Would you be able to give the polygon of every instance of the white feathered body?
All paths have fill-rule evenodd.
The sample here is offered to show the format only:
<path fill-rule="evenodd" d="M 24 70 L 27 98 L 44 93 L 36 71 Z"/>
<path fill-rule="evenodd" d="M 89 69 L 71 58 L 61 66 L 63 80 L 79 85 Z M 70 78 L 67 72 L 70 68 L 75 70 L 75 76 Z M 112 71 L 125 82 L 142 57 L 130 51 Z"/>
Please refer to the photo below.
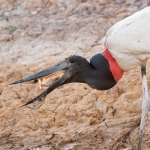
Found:
<path fill-rule="evenodd" d="M 111 54 L 116 60 L 119 66 L 125 71 L 130 70 L 146 62 L 150 57 L 150 7 L 148 7 L 144 9 L 117 23 L 110 28 L 107 33 L 104 39 L 104 47 L 108 49 Z"/>

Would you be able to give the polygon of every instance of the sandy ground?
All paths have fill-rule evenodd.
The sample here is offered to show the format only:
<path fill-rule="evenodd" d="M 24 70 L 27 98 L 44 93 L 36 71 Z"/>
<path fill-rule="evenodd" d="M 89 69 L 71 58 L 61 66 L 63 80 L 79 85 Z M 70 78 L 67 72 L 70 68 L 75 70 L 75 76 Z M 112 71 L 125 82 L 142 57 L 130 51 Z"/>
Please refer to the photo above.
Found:
<path fill-rule="evenodd" d="M 94 53 L 102 51 L 101 41 L 107 30 L 115 23 L 120 20 L 149 5 L 149 1 L 135 0 L 101 0 L 97 1 L 77 0 L 32 0 L 28 1 L 22 0 L 1 0 L 0 5 L 0 72 L 0 150 L 57 150 L 61 149 L 66 150 L 135 150 L 137 143 L 137 139 L 141 114 L 141 103 L 142 99 L 141 80 L 140 67 L 125 73 L 123 77 L 116 86 L 109 90 L 105 91 L 100 91 L 93 89 L 85 84 L 73 83 L 58 88 L 48 95 L 44 101 L 35 103 L 33 108 L 25 107 L 20 106 L 27 101 L 33 98 L 43 91 L 45 87 L 40 90 L 38 84 L 33 82 L 29 82 L 17 85 L 8 85 L 12 82 L 46 68 L 71 55 L 77 54 L 83 56 L 89 60 Z M 149 128 L 150 124 L 149 118 L 150 114 L 148 111 L 148 114 L 143 142 L 142 150 L 146 150 L 150 149 L 150 132 Z M 149 89 L 150 75 L 147 76 Z"/>

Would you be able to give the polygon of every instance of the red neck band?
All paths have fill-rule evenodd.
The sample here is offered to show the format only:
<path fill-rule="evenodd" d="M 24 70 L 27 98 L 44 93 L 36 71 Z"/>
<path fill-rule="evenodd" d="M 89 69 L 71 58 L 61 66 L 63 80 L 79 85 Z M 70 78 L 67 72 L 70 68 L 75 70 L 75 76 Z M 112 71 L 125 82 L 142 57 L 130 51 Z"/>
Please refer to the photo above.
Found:
<path fill-rule="evenodd" d="M 115 80 L 117 83 L 121 78 L 122 76 L 124 71 L 120 68 L 116 61 L 112 56 L 108 50 L 109 49 L 105 49 L 101 54 L 108 60 L 110 67 L 110 69 Z"/>

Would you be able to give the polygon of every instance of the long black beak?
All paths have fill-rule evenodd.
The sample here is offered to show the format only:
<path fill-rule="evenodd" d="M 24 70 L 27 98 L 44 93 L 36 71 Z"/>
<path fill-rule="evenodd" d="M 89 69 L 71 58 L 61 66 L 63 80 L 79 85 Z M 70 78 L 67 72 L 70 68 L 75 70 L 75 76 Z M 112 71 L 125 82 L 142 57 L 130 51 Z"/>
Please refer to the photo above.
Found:
<path fill-rule="evenodd" d="M 15 84 L 16 84 L 28 81 L 37 79 L 48 75 L 52 74 L 61 70 L 66 70 L 66 72 L 56 81 L 47 89 L 42 93 L 33 99 L 24 104 L 23 106 L 30 104 L 38 100 L 39 100 L 44 97 L 52 91 L 63 84 L 65 82 L 71 77 L 72 77 L 73 73 L 74 72 L 69 69 L 70 65 L 69 61 L 66 60 L 68 59 L 65 60 L 60 62 L 55 65 L 48 68 L 35 74 L 25 78 L 19 80 L 11 83 L 10 85 Z"/>
<path fill-rule="evenodd" d="M 50 67 L 35 74 L 27 77 L 25 78 L 23 78 L 14 82 L 13 82 L 9 85 L 16 84 L 29 81 L 32 80 L 34 80 L 48 75 L 52 74 L 61 70 L 66 69 L 69 67 L 67 61 L 63 60 L 65 61 L 62 61 L 56 64 L 55 65 Z"/>

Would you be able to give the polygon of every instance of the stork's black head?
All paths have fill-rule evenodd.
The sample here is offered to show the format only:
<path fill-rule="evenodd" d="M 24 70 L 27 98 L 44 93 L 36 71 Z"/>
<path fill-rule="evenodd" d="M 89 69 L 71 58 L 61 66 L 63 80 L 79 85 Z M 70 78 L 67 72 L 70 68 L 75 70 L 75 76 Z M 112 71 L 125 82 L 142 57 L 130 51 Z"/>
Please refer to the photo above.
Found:
<path fill-rule="evenodd" d="M 25 104 L 26 105 L 27 105 L 35 101 L 40 99 L 45 96 L 56 88 L 64 84 L 70 83 L 73 82 L 87 83 L 90 86 L 96 89 L 101 90 L 105 90 L 110 88 L 114 86 L 116 83 L 112 74 L 110 70 L 108 60 L 103 56 L 99 53 L 94 55 L 93 55 L 90 61 L 90 63 L 84 58 L 80 56 L 71 56 L 60 62 L 46 69 L 35 74 L 12 83 L 10 84 L 16 84 L 28 81 L 33 80 L 52 74 L 57 72 L 61 70 L 65 70 L 65 73 L 47 89 L 41 94 L 35 98 Z"/>

